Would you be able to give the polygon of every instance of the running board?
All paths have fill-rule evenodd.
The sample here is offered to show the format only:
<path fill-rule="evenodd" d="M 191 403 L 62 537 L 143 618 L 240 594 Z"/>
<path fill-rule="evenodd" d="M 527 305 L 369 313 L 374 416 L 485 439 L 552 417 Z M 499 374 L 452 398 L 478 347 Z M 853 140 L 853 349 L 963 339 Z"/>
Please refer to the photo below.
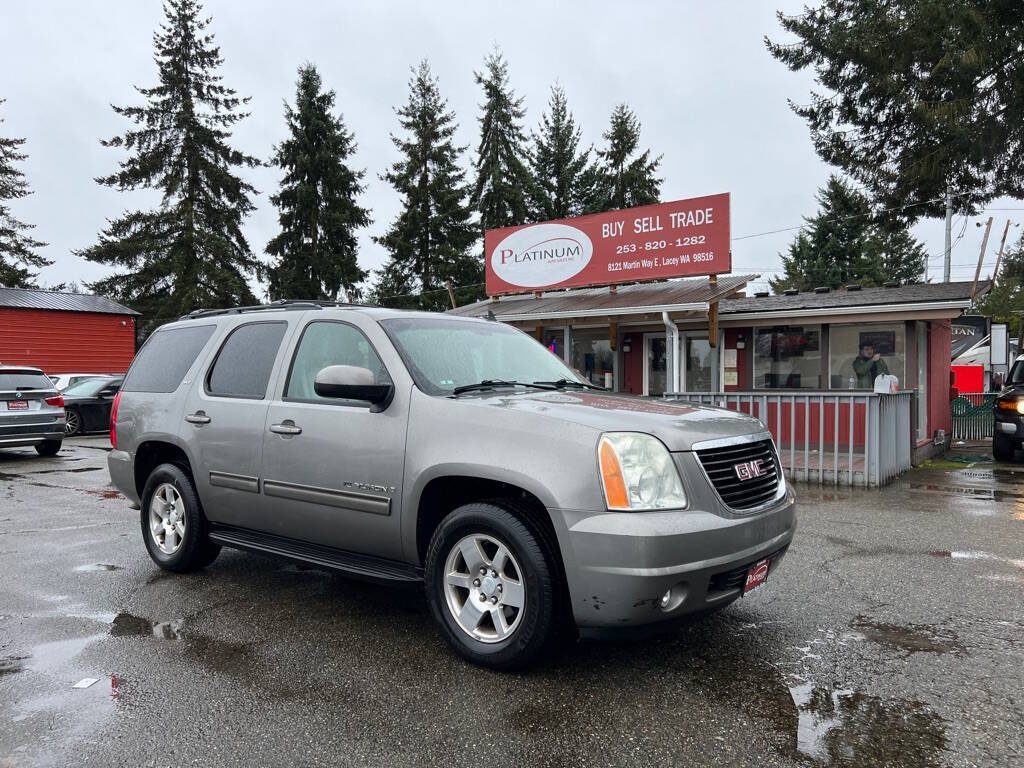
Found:
<path fill-rule="evenodd" d="M 208 537 L 213 541 L 224 546 L 279 556 L 344 572 L 354 577 L 372 581 L 394 583 L 417 584 L 423 581 L 422 569 L 394 560 L 355 553 L 340 549 L 238 527 L 213 524 Z"/>

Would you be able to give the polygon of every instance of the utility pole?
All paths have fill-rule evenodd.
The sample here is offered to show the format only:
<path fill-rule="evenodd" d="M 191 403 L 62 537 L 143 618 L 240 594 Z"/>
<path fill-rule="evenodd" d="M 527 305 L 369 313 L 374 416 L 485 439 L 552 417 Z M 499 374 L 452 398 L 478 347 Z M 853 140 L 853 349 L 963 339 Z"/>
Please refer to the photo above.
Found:
<path fill-rule="evenodd" d="M 1011 221 L 1008 219 L 1004 228 L 1004 232 L 1002 236 L 995 266 L 992 276 L 992 281 L 993 287 L 998 276 L 999 267 Z"/>
<path fill-rule="evenodd" d="M 993 217 L 989 217 L 986 227 L 975 275 L 970 294 L 970 300 L 973 307 L 974 301 L 975 293 L 980 274 L 985 252 L 993 221 Z"/>
<path fill-rule="evenodd" d="M 952 234 L 952 197 L 951 188 L 947 185 L 945 200 L 945 242 L 943 282 L 947 283 L 950 282 L 951 263 Z"/>

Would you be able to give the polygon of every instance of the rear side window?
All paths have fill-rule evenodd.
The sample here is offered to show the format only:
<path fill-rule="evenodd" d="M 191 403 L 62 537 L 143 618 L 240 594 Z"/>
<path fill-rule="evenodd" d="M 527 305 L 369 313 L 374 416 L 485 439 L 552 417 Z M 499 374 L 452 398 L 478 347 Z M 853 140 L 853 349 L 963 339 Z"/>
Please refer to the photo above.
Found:
<path fill-rule="evenodd" d="M 53 389 L 53 384 L 46 376 L 41 373 L 29 371 L 9 371 L 0 373 L 0 391 L 36 390 L 34 389 L 49 390 Z"/>
<path fill-rule="evenodd" d="M 202 325 L 159 330 L 151 335 L 138 354 L 122 387 L 124 391 L 167 393 L 175 391 L 215 330 L 216 325 Z"/>
<path fill-rule="evenodd" d="M 288 325 L 282 322 L 264 322 L 242 325 L 232 331 L 223 344 L 208 375 L 206 389 L 208 394 L 215 396 L 261 399 L 265 397 L 272 368 Z"/>

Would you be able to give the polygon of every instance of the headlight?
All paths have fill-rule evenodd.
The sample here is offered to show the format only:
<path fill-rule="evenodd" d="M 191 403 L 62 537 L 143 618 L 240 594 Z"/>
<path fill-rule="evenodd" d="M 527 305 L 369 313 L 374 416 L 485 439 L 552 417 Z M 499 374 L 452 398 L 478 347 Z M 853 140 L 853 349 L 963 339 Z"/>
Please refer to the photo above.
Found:
<path fill-rule="evenodd" d="M 654 510 L 683 508 L 686 504 L 686 497 L 677 469 L 666 447 L 656 437 L 641 433 L 620 432 L 603 434 L 598 447 L 599 463 L 607 506 L 611 510 Z"/>
<path fill-rule="evenodd" d="M 1002 410 L 1011 410 L 1019 413 L 1024 414 L 1024 399 L 1017 400 L 1011 399 L 1003 400 L 997 401 L 997 407 Z"/>

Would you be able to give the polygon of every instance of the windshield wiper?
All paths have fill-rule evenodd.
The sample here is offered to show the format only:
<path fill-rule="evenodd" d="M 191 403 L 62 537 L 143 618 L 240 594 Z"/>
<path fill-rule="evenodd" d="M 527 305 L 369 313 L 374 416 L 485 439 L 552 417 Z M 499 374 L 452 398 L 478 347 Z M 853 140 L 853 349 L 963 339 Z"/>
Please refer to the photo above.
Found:
<path fill-rule="evenodd" d="M 554 381 L 538 381 L 532 382 L 536 385 L 542 385 L 551 386 L 557 389 L 562 389 L 572 387 L 591 389 L 602 391 L 608 391 L 607 388 L 592 384 L 592 383 L 562 378 Z"/>
<path fill-rule="evenodd" d="M 474 384 L 469 384 L 456 387 L 452 390 L 452 396 L 472 391 L 491 389 L 502 386 L 514 387 L 516 386 L 531 387 L 539 389 L 551 389 L 551 386 L 541 382 L 528 383 L 511 380 L 493 380 L 487 379 Z"/>

